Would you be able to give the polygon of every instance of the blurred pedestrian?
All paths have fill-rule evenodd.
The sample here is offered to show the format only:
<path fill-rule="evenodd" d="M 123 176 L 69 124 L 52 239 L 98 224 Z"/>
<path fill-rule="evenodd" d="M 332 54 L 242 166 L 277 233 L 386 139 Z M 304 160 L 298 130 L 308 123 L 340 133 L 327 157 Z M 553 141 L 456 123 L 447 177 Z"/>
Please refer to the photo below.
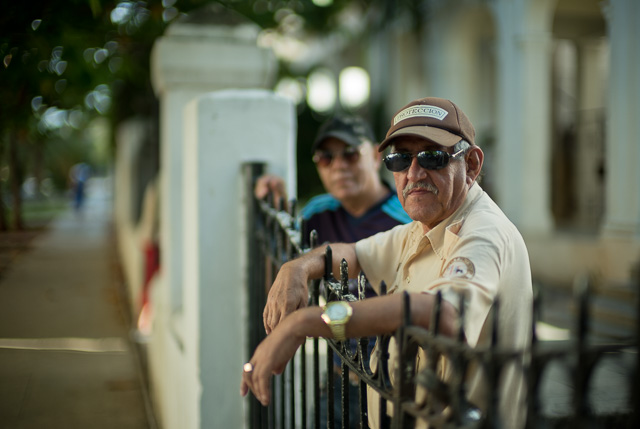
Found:
<path fill-rule="evenodd" d="M 86 188 L 86 184 L 91 175 L 91 167 L 86 163 L 82 162 L 76 164 L 71 167 L 69 175 L 72 187 L 73 195 L 73 205 L 76 212 L 81 211 L 85 200 Z"/>

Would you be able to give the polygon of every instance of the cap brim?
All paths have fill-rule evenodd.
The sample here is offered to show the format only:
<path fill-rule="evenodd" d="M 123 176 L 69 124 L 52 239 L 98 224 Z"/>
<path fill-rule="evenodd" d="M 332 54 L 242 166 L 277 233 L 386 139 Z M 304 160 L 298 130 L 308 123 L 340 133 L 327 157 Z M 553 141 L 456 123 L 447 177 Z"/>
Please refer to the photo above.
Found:
<path fill-rule="evenodd" d="M 333 131 L 322 135 L 322 137 L 316 140 L 312 146 L 312 152 L 315 152 L 322 143 L 327 139 L 332 137 L 342 141 L 349 146 L 355 147 L 359 146 L 362 142 L 358 137 L 348 133 L 337 131 Z"/>
<path fill-rule="evenodd" d="M 391 141 L 401 136 L 414 136 L 426 139 L 434 143 L 447 147 L 453 146 L 461 140 L 464 139 L 462 137 L 439 128 L 426 126 L 409 126 L 398 130 L 393 133 L 384 140 L 383 141 L 378 148 L 378 152 L 382 152 L 391 142 Z"/>

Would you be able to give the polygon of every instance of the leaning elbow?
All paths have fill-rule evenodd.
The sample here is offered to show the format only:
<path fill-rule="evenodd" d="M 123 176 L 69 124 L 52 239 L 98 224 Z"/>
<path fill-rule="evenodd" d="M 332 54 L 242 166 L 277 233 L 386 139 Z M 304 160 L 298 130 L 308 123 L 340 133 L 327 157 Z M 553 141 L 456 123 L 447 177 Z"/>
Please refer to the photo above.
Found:
<path fill-rule="evenodd" d="M 445 301 L 443 301 L 441 309 L 440 326 L 439 330 L 441 334 L 446 336 L 453 337 L 457 336 L 459 332 L 460 328 L 459 323 L 460 323 L 459 314 L 456 308 L 451 304 Z"/>
<path fill-rule="evenodd" d="M 432 329 L 432 324 L 434 321 L 434 313 L 436 305 L 436 299 L 434 295 L 422 293 L 411 297 L 411 307 L 413 323 L 426 329 Z M 459 314 L 457 309 L 446 300 L 441 301 L 439 318 L 438 323 L 438 334 L 453 337 L 457 336 L 459 332 Z"/>

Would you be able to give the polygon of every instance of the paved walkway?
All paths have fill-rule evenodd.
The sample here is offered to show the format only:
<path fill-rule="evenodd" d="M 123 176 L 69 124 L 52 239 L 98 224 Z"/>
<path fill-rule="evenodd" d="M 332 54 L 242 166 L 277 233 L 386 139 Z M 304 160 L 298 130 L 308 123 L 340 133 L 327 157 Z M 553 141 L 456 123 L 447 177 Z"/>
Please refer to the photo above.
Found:
<path fill-rule="evenodd" d="M 111 240 L 111 201 L 106 183 L 98 183 L 90 189 L 92 193 L 81 216 L 69 210 L 52 224 L 50 231 L 37 238 L 32 250 L 19 256 L 15 264 L 6 271 L 0 282 L 0 428 L 128 429 L 155 428 L 154 419 L 148 412 L 149 408 L 136 350 L 130 341 L 125 305 L 115 271 L 115 255 Z"/>

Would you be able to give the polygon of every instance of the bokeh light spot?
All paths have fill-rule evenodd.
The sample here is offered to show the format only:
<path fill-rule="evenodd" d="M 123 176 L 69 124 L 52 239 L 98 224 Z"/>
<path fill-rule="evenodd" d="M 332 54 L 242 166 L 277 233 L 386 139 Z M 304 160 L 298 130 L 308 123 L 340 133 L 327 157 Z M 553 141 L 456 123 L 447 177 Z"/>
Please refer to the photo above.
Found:
<path fill-rule="evenodd" d="M 354 109 L 362 106 L 368 102 L 370 94 L 370 79 L 367 71 L 359 67 L 347 67 L 340 72 L 339 79 L 339 96 L 341 105 L 350 109 Z"/>
<path fill-rule="evenodd" d="M 328 112 L 334 108 L 337 99 L 336 90 L 336 83 L 333 73 L 327 69 L 318 69 L 311 74 L 308 79 L 308 86 L 307 101 L 310 107 L 314 110 L 321 113 Z"/>

